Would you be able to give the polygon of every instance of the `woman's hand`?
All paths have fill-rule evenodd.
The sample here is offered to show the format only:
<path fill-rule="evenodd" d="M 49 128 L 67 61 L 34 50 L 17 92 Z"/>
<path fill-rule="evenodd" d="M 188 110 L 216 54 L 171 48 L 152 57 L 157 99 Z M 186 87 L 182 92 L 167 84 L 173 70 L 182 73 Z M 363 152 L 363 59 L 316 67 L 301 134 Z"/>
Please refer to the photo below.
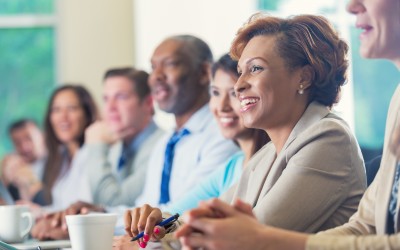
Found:
<path fill-rule="evenodd" d="M 126 211 L 124 219 L 125 223 L 125 230 L 130 237 L 136 237 L 139 233 L 144 232 L 143 238 L 139 239 L 138 243 L 140 247 L 145 248 L 148 241 L 155 241 L 159 240 L 165 236 L 165 229 L 155 225 L 162 221 L 162 213 L 160 209 L 152 207 L 146 204 L 141 207 Z"/>
<path fill-rule="evenodd" d="M 184 215 L 185 224 L 175 233 L 176 237 L 179 237 L 184 249 L 187 250 L 202 248 L 213 250 L 236 249 L 257 249 L 261 246 L 257 240 L 258 233 L 264 229 L 262 225 L 258 223 L 253 214 L 251 206 L 239 200 L 235 202 L 234 207 L 217 199 L 213 199 L 206 202 L 202 202 L 199 208 L 190 211 Z"/>
<path fill-rule="evenodd" d="M 0 166 L 0 170 L 3 172 L 0 174 L 5 185 L 6 187 L 7 185 L 12 184 L 17 185 L 13 182 L 15 182 L 17 177 L 18 177 L 17 172 L 18 169 L 23 167 L 30 166 L 23 159 L 23 158 L 16 154 L 7 154 L 2 160 Z"/>
<path fill-rule="evenodd" d="M 40 240 L 52 240 L 67 239 L 69 238 L 68 231 L 64 230 L 60 227 L 56 227 L 56 229 L 53 224 L 52 226 L 53 220 L 53 219 L 51 215 L 49 215 L 49 216 L 38 219 L 32 229 L 31 232 L 32 237 L 37 239 Z"/>

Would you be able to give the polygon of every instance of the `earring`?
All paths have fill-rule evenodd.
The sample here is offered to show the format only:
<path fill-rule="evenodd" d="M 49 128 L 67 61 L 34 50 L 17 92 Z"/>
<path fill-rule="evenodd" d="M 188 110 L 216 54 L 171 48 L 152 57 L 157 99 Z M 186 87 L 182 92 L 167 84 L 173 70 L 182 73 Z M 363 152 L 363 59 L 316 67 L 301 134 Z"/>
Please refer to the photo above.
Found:
<path fill-rule="evenodd" d="M 304 94 L 304 90 L 303 87 L 305 87 L 301 84 L 299 87 L 300 89 L 299 88 L 298 92 L 300 95 Z"/>

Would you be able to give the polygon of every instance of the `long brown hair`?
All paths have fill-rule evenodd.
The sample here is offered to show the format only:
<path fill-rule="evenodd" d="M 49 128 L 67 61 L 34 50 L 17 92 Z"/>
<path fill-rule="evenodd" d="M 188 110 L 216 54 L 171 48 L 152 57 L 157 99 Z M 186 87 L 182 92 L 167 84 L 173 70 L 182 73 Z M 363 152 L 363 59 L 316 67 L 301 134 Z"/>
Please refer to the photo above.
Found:
<path fill-rule="evenodd" d="M 60 174 L 64 155 L 62 142 L 57 137 L 50 121 L 51 112 L 55 97 L 60 93 L 67 90 L 74 92 L 78 98 L 80 105 L 84 112 L 85 121 L 83 129 L 77 139 L 80 147 L 84 142 L 84 132 L 86 128 L 98 118 L 98 111 L 93 98 L 84 86 L 67 84 L 56 89 L 51 96 L 47 109 L 44 124 L 45 141 L 48 152 L 48 157 L 44 169 L 43 181 L 44 189 L 44 196 L 46 203 L 51 204 L 52 201 L 51 192 L 53 186 Z"/>

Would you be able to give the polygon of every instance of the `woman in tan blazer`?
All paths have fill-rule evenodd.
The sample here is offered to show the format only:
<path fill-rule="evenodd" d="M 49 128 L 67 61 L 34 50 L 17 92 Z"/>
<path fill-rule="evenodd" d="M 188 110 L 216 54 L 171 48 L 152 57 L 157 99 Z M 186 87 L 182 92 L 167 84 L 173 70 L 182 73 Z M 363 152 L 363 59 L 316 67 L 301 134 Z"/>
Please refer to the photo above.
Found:
<path fill-rule="evenodd" d="M 346 80 L 348 45 L 339 38 L 336 32 L 325 18 L 309 15 L 301 15 L 286 19 L 255 14 L 238 33 L 231 48 L 231 55 L 238 60 L 238 70 L 240 76 L 235 86 L 236 96 L 241 105 L 240 114 L 246 127 L 262 129 L 270 136 L 271 142 L 258 151 L 249 161 L 238 184 L 220 198 L 231 203 L 236 198 L 240 198 L 250 203 L 257 218 L 261 223 L 304 232 L 315 232 L 344 224 L 356 210 L 366 186 L 365 170 L 361 154 L 356 140 L 345 121 L 331 112 L 332 105 L 337 102 L 340 89 Z M 142 230 L 147 234 L 146 241 L 151 237 L 155 223 L 160 222 L 162 218 L 160 211 L 147 206 L 140 209 L 140 214 L 135 214 L 126 226 L 134 236 Z"/>
<path fill-rule="evenodd" d="M 208 249 L 288 249 L 292 250 L 301 249 L 313 250 L 356 249 L 400 249 L 400 228 L 398 192 L 397 193 L 399 183 L 396 176 L 399 168 L 400 144 L 400 85 L 393 95 L 388 114 L 381 167 L 374 181 L 363 196 L 357 211 L 350 219 L 348 223 L 333 229 L 314 235 L 309 235 L 287 231 L 268 226 L 262 226 L 253 217 L 250 205 L 237 201 L 231 206 L 219 200 L 214 200 L 204 204 L 196 211 L 192 211 L 186 218 L 186 225 L 177 233 L 186 249 L 196 248 L 202 246 Z M 347 10 L 357 16 L 357 26 L 365 31 L 360 36 L 361 42 L 361 55 L 368 58 L 383 58 L 391 60 L 400 70 L 400 0 L 351 0 Z M 215 219 L 205 218 L 197 215 L 205 215 L 205 211 L 209 211 L 208 217 L 217 211 L 225 219 Z M 192 235 L 193 230 L 203 233 Z"/>

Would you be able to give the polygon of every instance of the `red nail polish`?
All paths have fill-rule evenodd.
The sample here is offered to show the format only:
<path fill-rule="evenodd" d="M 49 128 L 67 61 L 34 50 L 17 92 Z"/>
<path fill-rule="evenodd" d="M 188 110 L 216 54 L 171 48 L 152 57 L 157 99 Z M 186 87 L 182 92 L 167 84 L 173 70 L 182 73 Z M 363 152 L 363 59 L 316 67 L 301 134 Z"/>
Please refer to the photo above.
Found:
<path fill-rule="evenodd" d="M 148 234 L 144 234 L 143 239 L 144 242 L 148 242 L 150 240 L 150 236 Z"/>
<path fill-rule="evenodd" d="M 139 243 L 139 244 L 141 248 L 146 248 L 147 244 L 148 243 L 142 242 Z"/>
<path fill-rule="evenodd" d="M 156 228 L 155 227 L 153 231 L 155 234 L 159 234 L 160 233 L 160 229 L 157 227 Z"/>

